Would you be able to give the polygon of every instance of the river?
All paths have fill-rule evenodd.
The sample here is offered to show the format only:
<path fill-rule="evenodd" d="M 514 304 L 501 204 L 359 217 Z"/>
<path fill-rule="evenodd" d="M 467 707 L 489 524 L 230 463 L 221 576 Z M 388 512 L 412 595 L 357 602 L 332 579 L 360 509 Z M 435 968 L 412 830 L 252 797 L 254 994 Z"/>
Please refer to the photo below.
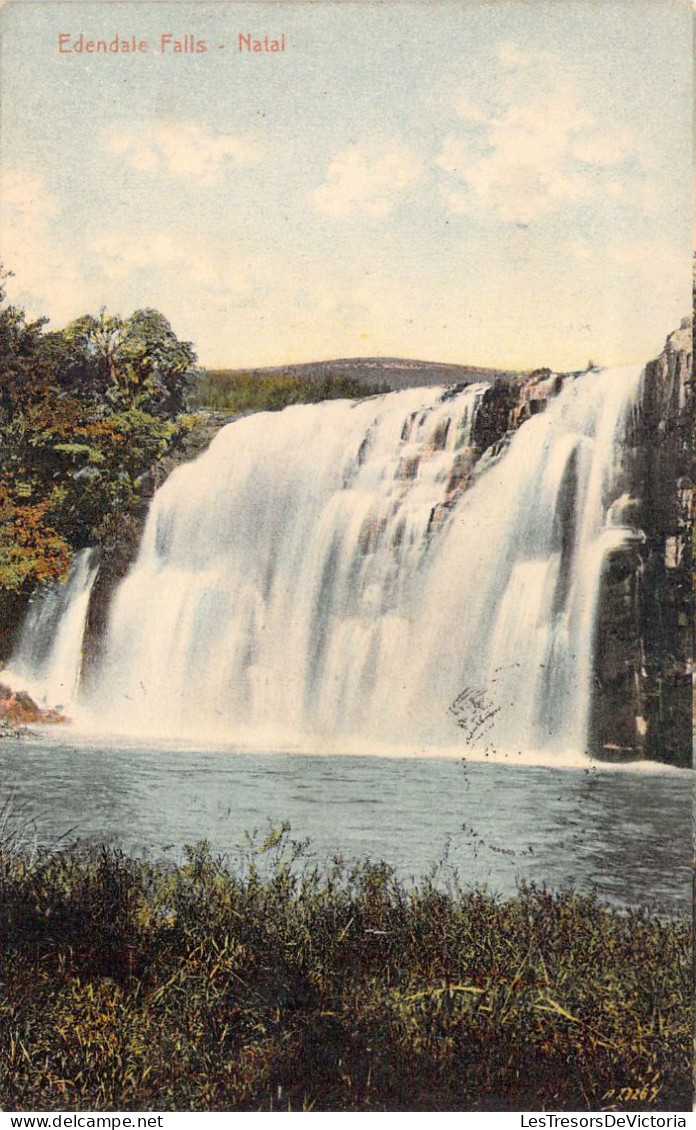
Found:
<path fill-rule="evenodd" d="M 533 882 L 557 890 L 571 886 L 618 906 L 644 905 L 668 914 L 686 912 L 690 904 L 692 775 L 659 765 L 600 767 L 588 762 L 562 766 L 500 763 L 459 758 L 317 755 L 101 744 L 61 730 L 19 741 L 5 740 L 0 748 L 0 787 L 10 823 L 28 843 L 65 845 L 78 838 L 115 844 L 127 851 L 176 861 L 183 857 L 183 844 L 205 839 L 235 867 L 248 849 L 246 834 L 257 830 L 261 837 L 285 820 L 291 824 L 293 838 L 310 840 L 305 859 L 321 863 L 340 852 L 349 860 L 386 860 L 407 883 L 434 872 L 436 884 L 446 889 L 456 875 L 464 887 L 485 884 L 500 895 L 513 895 L 520 881 Z"/>

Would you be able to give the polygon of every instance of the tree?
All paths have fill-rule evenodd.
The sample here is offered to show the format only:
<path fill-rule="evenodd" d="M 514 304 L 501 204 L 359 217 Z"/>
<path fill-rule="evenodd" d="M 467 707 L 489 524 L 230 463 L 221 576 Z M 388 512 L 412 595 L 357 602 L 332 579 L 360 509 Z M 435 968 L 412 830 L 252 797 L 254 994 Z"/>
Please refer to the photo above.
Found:
<path fill-rule="evenodd" d="M 176 431 L 174 416 L 182 408 L 196 358 L 192 345 L 178 340 L 165 316 L 154 310 L 139 310 L 125 320 L 102 309 L 97 316 L 84 315 L 59 332 L 45 332 L 46 319 L 28 321 L 23 310 L 6 302 L 6 273 L 0 267 L 0 592 L 25 594 L 38 584 L 60 577 L 68 569 L 72 552 L 98 540 L 103 530 L 139 500 L 139 478 L 167 450 Z"/>
<path fill-rule="evenodd" d="M 5 282 L 12 274 L 0 265 L 0 412 L 6 418 L 12 415 L 19 401 L 24 400 L 31 394 L 33 382 L 37 374 L 37 359 L 41 344 L 42 332 L 47 319 L 43 318 L 29 323 L 23 310 L 6 302 Z"/>
<path fill-rule="evenodd" d="M 125 324 L 119 360 L 127 375 L 128 382 L 135 391 L 138 406 L 160 415 L 174 416 L 183 409 L 187 392 L 195 376 L 196 354 L 192 344 L 178 339 L 166 317 L 154 309 L 136 310 Z"/>
<path fill-rule="evenodd" d="M 98 316 L 84 315 L 69 325 L 62 333 L 68 344 L 89 368 L 93 387 L 108 388 L 110 383 L 118 385 L 119 381 L 116 357 L 123 337 L 123 322 L 120 317 L 107 314 L 106 309 L 102 308 Z"/>
<path fill-rule="evenodd" d="M 85 368 L 91 373 L 91 387 L 105 395 L 115 408 L 135 408 L 161 416 L 174 416 L 182 410 L 188 389 L 195 375 L 196 354 L 191 342 L 179 341 L 165 316 L 153 309 L 136 310 L 127 320 L 108 314 L 103 307 L 98 317 L 85 315 L 69 325 L 63 332 L 65 341 L 73 352 L 72 361 L 73 372 L 79 383 Z"/>

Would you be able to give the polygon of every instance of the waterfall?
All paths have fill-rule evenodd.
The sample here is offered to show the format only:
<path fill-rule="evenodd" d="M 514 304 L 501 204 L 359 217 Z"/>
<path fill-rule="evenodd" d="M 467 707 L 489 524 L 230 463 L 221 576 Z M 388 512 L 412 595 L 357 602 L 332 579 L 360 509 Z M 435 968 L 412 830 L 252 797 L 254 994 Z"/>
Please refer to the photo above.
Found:
<path fill-rule="evenodd" d="M 93 549 L 85 549 L 76 554 L 67 580 L 56 583 L 39 592 L 32 600 L 9 669 L 4 675 L 11 684 L 27 688 L 38 702 L 51 706 L 62 706 L 75 700 L 78 690 L 82 658 L 82 645 L 91 588 L 96 575 Z"/>
<path fill-rule="evenodd" d="M 632 534 L 616 524 L 616 499 L 626 492 L 626 432 L 640 387 L 640 369 L 633 367 L 566 377 L 560 394 L 515 431 L 505 451 L 474 466 L 473 427 L 485 387 L 411 389 L 357 402 L 336 401 L 250 416 L 225 426 L 202 457 L 174 471 L 152 501 L 137 561 L 114 595 L 100 667 L 80 703 L 90 725 L 116 732 L 265 743 L 268 749 L 299 742 L 312 748 L 456 746 L 485 753 L 584 750 L 589 705 L 596 605 L 603 562 L 608 549 Z M 59 665 L 66 614 L 47 663 L 52 684 Z M 26 639 L 44 633 L 42 620 L 26 626 Z"/>

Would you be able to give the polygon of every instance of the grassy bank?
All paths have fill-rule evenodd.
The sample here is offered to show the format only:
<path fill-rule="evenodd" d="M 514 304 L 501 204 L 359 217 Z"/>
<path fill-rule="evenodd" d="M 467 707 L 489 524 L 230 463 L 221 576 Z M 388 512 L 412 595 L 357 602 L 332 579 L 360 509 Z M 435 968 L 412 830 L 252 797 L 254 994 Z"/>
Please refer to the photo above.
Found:
<path fill-rule="evenodd" d="M 384 863 L 350 869 L 337 860 L 320 873 L 297 867 L 296 852 L 283 830 L 250 850 L 244 873 L 232 874 L 200 844 L 177 869 L 130 859 L 109 849 L 74 849 L 30 856 L 10 845 L 0 855 L 0 926 L 4 956 L 2 969 L 0 1103 L 5 1109 L 320 1110 L 690 1109 L 691 946 L 689 923 L 660 921 L 642 913 L 617 914 L 588 897 L 524 889 L 514 900 L 500 901 L 484 892 L 440 891 L 427 881 L 415 892 L 398 883 Z"/>
<path fill-rule="evenodd" d="M 323 376 L 297 377 L 280 373 L 251 374 L 225 370 L 208 370 L 201 373 L 191 397 L 193 410 L 208 409 L 236 415 L 265 411 L 277 411 L 294 404 L 316 403 L 328 399 L 360 399 L 386 390 L 384 386 L 369 383 L 350 377 Z"/>

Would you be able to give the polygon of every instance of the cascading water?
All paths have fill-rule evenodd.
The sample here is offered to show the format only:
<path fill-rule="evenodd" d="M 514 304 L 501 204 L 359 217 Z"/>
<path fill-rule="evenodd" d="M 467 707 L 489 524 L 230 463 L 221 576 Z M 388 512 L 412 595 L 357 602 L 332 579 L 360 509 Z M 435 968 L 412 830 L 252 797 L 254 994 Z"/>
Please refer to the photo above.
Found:
<path fill-rule="evenodd" d="M 436 512 L 448 502 L 455 469 L 473 455 L 470 446 L 475 410 L 487 386 L 477 385 L 443 399 L 443 390 L 415 389 L 358 403 L 334 402 L 249 417 L 223 429 L 203 458 L 176 471 L 153 501 L 136 567 L 119 590 L 112 610 L 107 650 L 93 700 L 104 723 L 160 732 L 267 733 L 277 742 L 296 742 L 298 733 L 359 734 L 365 719 L 363 702 L 377 674 L 382 648 L 401 628 L 426 574 L 424 565 Z"/>
<path fill-rule="evenodd" d="M 331 402 L 248 417 L 223 428 L 203 457 L 175 471 L 153 499 L 137 562 L 114 596 L 102 660 L 81 703 L 88 723 L 113 731 L 259 742 L 269 748 L 298 743 L 317 749 L 388 743 L 405 750 L 461 744 L 483 751 L 582 750 L 585 744 L 597 594 L 605 552 L 631 532 L 612 525 L 611 503 L 627 488 L 623 478 L 626 430 L 641 381 L 638 367 L 567 377 L 562 393 L 516 431 L 504 454 L 479 471 L 470 489 L 460 489 L 474 462 L 472 427 L 485 385 L 459 390 L 413 389 L 357 403 Z"/>
<path fill-rule="evenodd" d="M 76 554 L 70 574 L 66 581 L 51 586 L 34 597 L 23 625 L 19 641 L 6 676 L 13 685 L 26 687 L 39 702 L 52 706 L 61 705 L 74 701 L 77 695 L 82 661 L 82 645 L 91 588 L 96 575 L 95 555 L 93 550 L 85 549 Z"/>

